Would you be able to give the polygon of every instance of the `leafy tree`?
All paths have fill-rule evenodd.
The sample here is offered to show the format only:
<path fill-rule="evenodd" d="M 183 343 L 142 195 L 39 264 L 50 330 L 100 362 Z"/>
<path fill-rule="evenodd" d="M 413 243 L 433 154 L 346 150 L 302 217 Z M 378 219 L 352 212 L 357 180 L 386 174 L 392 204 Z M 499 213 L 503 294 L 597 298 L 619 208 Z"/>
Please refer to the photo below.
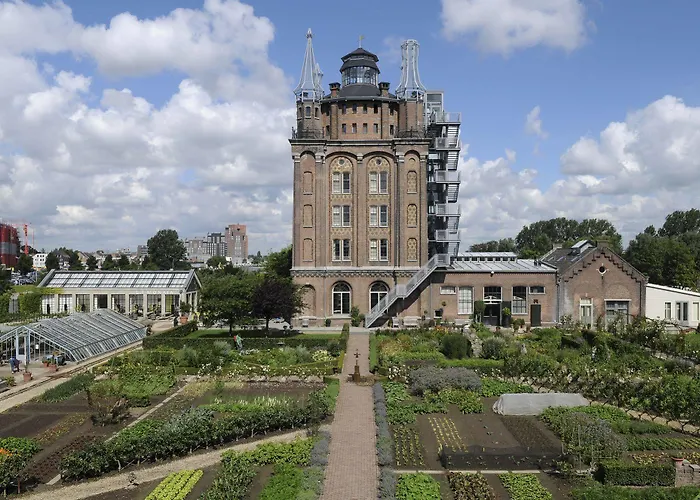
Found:
<path fill-rule="evenodd" d="M 91 271 L 92 271 L 96 270 L 98 266 L 98 262 L 95 256 L 94 255 L 90 255 L 87 259 L 86 261 L 87 269 Z"/>
<path fill-rule="evenodd" d="M 689 248 L 682 243 L 674 239 L 668 239 L 666 245 L 667 247 L 663 264 L 663 282 L 669 286 L 695 288 L 697 285 L 697 272 L 694 258 Z"/>
<path fill-rule="evenodd" d="M 147 241 L 149 259 L 161 270 L 174 269 L 189 268 L 189 265 L 185 262 L 186 250 L 184 244 L 179 238 L 177 231 L 170 229 L 162 229 Z"/>
<path fill-rule="evenodd" d="M 252 254 L 248 256 L 248 262 L 249 262 L 254 265 L 259 265 L 263 263 L 264 259 L 259 250 L 255 255 Z"/>
<path fill-rule="evenodd" d="M 664 264 L 667 247 L 667 239 L 655 236 L 655 230 L 653 234 L 646 231 L 637 235 L 635 239 L 631 240 L 625 253 L 624 258 L 637 269 L 644 274 L 648 276 L 650 282 L 660 284 L 664 284 Z"/>
<path fill-rule="evenodd" d="M 664 224 L 659 231 L 660 236 L 674 237 L 683 235 L 687 233 L 700 233 L 700 210 L 694 208 L 687 211 L 675 211 L 667 216 Z"/>
<path fill-rule="evenodd" d="M 470 251 L 475 252 L 516 252 L 517 248 L 515 242 L 512 238 L 505 238 L 498 240 L 492 240 L 487 242 L 474 244 L 470 246 Z"/>
<path fill-rule="evenodd" d="M 266 330 L 268 330 L 270 320 L 275 317 L 281 317 L 290 323 L 293 316 L 301 311 L 304 306 L 300 287 L 294 284 L 290 278 L 283 278 L 273 275 L 266 275 L 258 284 L 253 294 L 252 300 L 253 314 L 257 317 L 264 318 Z"/>
<path fill-rule="evenodd" d="M 0 269 L 0 296 L 2 296 L 5 292 L 12 289 L 12 283 L 10 282 L 11 276 L 11 272 L 8 270 Z M 0 318 L 3 318 L 3 313 L 7 313 L 7 310 L 0 310 Z M 0 298 L 0 307 L 4 308 L 4 303 L 1 297 Z M 8 307 L 9 309 L 9 302 Z"/>
<path fill-rule="evenodd" d="M 611 248 L 618 253 L 622 253 L 622 238 L 615 228 L 609 221 L 601 219 L 586 219 L 580 222 L 571 219 L 561 218 L 536 222 L 524 227 L 518 234 L 515 240 L 520 256 L 524 258 L 536 258 L 550 251 L 554 244 L 570 245 L 582 239 L 604 239 L 608 241 Z"/>
<path fill-rule="evenodd" d="M 207 267 L 214 269 L 218 269 L 223 268 L 226 264 L 226 258 L 222 256 L 213 256 L 208 259 L 206 263 Z"/>
<path fill-rule="evenodd" d="M 72 250 L 68 250 L 69 264 L 69 270 L 83 270 L 84 266 L 80 259 L 78 252 Z"/>
<path fill-rule="evenodd" d="M 158 269 L 157 265 L 153 263 L 148 255 L 146 255 L 142 260 L 141 265 L 141 269 L 144 270 L 158 270 Z"/>
<path fill-rule="evenodd" d="M 283 278 L 287 278 L 291 277 L 292 259 L 292 246 L 290 245 L 277 252 L 270 253 L 266 258 L 264 266 L 264 272 L 269 275 L 269 273 Z"/>
<path fill-rule="evenodd" d="M 20 274 L 25 275 L 33 270 L 33 261 L 31 257 L 22 253 L 21 253 L 18 260 L 17 266 L 17 270 Z"/>
<path fill-rule="evenodd" d="M 103 261 L 101 268 L 101 269 L 105 271 L 112 270 L 116 268 L 116 263 L 115 263 L 112 255 L 108 254 Z"/>
<path fill-rule="evenodd" d="M 131 268 L 131 263 L 127 255 L 121 253 L 116 265 L 117 265 L 118 268 L 122 270 L 129 269 Z"/>
<path fill-rule="evenodd" d="M 45 264 L 47 270 L 58 270 L 60 267 L 60 262 L 58 256 L 56 252 L 53 251 L 49 253 L 48 252 Z"/>
<path fill-rule="evenodd" d="M 202 294 L 201 310 L 206 320 L 211 322 L 222 321 L 229 325 L 229 332 L 232 332 L 234 325 L 239 324 L 252 317 L 252 302 L 253 294 L 256 288 L 257 275 L 249 273 L 242 273 L 235 275 L 219 273 L 210 276 L 203 285 Z"/>

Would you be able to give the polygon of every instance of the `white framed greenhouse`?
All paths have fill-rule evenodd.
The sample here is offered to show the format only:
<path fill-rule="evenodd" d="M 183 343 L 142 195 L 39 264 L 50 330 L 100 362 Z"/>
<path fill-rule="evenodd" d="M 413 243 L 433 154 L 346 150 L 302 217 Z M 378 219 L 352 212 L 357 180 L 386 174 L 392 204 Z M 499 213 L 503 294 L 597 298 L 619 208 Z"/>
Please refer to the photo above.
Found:
<path fill-rule="evenodd" d="M 145 326 L 114 311 L 105 309 L 87 313 L 78 313 L 63 317 L 42 320 L 34 323 L 20 326 L 0 335 L 0 355 L 7 360 L 13 356 L 25 362 L 40 362 L 43 358 L 56 354 L 62 355 L 69 361 L 79 362 L 123 347 L 143 339 L 147 333 Z"/>

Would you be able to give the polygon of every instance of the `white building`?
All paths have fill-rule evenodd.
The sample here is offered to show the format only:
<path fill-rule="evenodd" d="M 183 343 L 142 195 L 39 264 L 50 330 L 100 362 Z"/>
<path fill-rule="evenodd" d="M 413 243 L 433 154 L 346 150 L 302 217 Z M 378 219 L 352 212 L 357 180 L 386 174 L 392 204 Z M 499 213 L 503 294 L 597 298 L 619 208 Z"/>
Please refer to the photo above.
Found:
<path fill-rule="evenodd" d="M 37 270 L 41 270 L 45 268 L 46 266 L 45 264 L 48 253 L 37 253 L 32 256 L 33 262 L 33 268 Z"/>
<path fill-rule="evenodd" d="M 662 319 L 684 327 L 693 328 L 697 328 L 700 318 L 700 293 L 688 290 L 653 284 L 647 284 L 646 289 L 646 317 L 653 319 Z"/>

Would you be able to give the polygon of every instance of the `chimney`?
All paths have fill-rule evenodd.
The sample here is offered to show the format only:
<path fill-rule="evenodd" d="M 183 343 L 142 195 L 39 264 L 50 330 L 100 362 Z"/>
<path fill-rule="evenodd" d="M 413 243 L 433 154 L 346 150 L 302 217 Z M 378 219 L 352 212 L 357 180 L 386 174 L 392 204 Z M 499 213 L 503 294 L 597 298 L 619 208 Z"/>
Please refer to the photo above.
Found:
<path fill-rule="evenodd" d="M 338 96 L 338 94 L 340 87 L 340 83 L 336 82 L 329 84 L 332 99 Z"/>
<path fill-rule="evenodd" d="M 596 247 L 602 249 L 610 248 L 610 243 L 608 239 L 598 239 L 596 242 Z"/>
<path fill-rule="evenodd" d="M 379 85 L 381 96 L 386 97 L 388 96 L 389 92 L 390 83 L 388 82 L 380 82 Z"/>

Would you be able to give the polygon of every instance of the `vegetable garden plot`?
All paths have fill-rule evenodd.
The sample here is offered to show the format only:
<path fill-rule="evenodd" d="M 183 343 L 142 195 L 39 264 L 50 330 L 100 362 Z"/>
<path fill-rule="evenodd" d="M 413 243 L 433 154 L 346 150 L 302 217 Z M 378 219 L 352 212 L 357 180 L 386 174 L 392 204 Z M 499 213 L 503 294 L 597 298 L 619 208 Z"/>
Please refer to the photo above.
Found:
<path fill-rule="evenodd" d="M 203 470 L 185 470 L 173 473 L 166 477 L 146 498 L 146 500 L 184 500 L 197 483 L 201 478 L 203 474 Z"/>
<path fill-rule="evenodd" d="M 453 449 L 459 451 L 463 451 L 466 449 L 466 445 L 462 439 L 453 421 L 449 417 L 439 416 L 429 416 L 428 420 L 440 448 L 448 446 Z"/>
<path fill-rule="evenodd" d="M 397 467 L 408 466 L 425 466 L 424 453 L 424 448 L 420 441 L 420 436 L 417 428 L 412 425 L 399 425 L 394 427 L 392 433 L 394 441 L 396 464 Z"/>
<path fill-rule="evenodd" d="M 655 437 L 635 437 L 627 439 L 629 451 L 662 450 L 700 450 L 700 438 L 677 438 Z"/>
<path fill-rule="evenodd" d="M 564 455 L 560 453 L 551 453 L 526 451 L 519 447 L 515 448 L 489 448 L 472 446 L 459 450 L 444 445 L 440 454 L 440 461 L 443 467 L 449 469 L 488 470 L 527 470 L 544 468 L 545 469 L 554 467 L 556 462 L 564 460 Z"/>
<path fill-rule="evenodd" d="M 562 451 L 562 444 L 560 440 L 535 417 L 517 416 L 501 416 L 500 419 L 506 428 L 517 440 L 524 449 L 539 452 L 552 452 L 557 453 Z"/>
<path fill-rule="evenodd" d="M 73 452 L 80 450 L 90 443 L 96 440 L 97 436 L 89 436 L 83 435 L 75 438 L 65 445 L 55 447 L 53 452 L 49 450 L 37 456 L 35 461 L 26 469 L 26 476 L 31 482 L 46 483 L 54 477 L 60 472 L 60 462 L 62 458 Z"/>

